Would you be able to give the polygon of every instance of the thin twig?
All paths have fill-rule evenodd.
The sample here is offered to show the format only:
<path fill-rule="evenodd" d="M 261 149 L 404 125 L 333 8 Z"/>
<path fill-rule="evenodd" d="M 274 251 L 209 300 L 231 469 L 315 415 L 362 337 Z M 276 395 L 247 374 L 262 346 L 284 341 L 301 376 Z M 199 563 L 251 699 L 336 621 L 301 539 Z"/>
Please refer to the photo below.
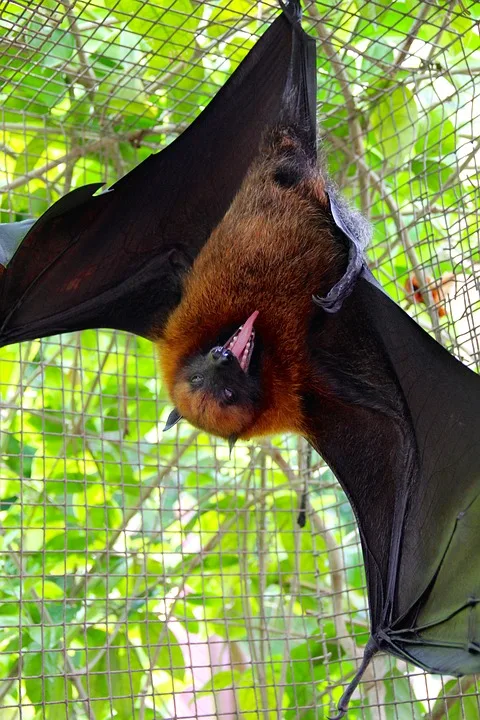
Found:
<path fill-rule="evenodd" d="M 225 33 L 221 38 L 217 38 L 206 46 L 202 47 L 195 45 L 191 56 L 186 60 L 177 60 L 174 64 L 170 66 L 169 70 L 160 77 L 155 79 L 146 86 L 145 91 L 147 95 L 152 94 L 167 87 L 174 88 L 179 79 L 186 74 L 184 69 L 198 67 L 204 58 L 208 56 L 218 45 L 220 40 L 224 44 L 228 43 L 231 38 L 240 32 L 251 23 L 251 18 L 247 17 L 245 22 L 236 24 L 230 31 Z M 222 59 L 224 63 L 228 62 L 229 58 L 222 55 Z M 205 32 L 209 24 L 208 22 L 203 32 Z M 218 71 L 221 67 L 215 69 Z"/>
<path fill-rule="evenodd" d="M 103 371 L 115 344 L 117 339 L 114 332 L 111 337 L 107 348 L 104 353 L 104 356 L 93 381 L 89 389 L 87 398 L 82 408 L 78 421 L 73 426 L 72 435 L 81 435 L 81 426 L 84 421 L 86 413 L 98 387 L 100 385 Z"/>
<path fill-rule="evenodd" d="M 426 307 L 436 339 L 441 343 L 441 331 L 436 313 L 436 306 L 432 296 L 432 289 L 428 282 L 416 250 L 408 235 L 408 226 L 404 222 L 399 208 L 393 197 L 392 193 L 377 173 L 369 167 L 363 158 L 355 158 L 357 163 L 362 167 L 365 174 L 389 209 L 398 233 L 398 240 L 394 241 L 384 255 L 389 254 L 395 243 L 401 242 L 409 259 L 422 292 L 427 300 Z M 339 138 L 332 136 L 332 141 L 341 146 L 342 150 L 352 156 L 349 146 Z M 383 255 L 376 262 L 380 264 Z"/>
<path fill-rule="evenodd" d="M 404 61 L 409 53 L 412 44 L 424 24 L 428 14 L 432 8 L 431 4 L 425 2 L 421 8 L 411 29 L 406 36 L 402 44 L 398 49 L 398 55 L 396 59 L 389 69 L 384 78 L 382 78 L 382 83 L 388 84 L 389 82 L 401 68 Z"/>
<path fill-rule="evenodd" d="M 121 132 L 111 132 L 107 135 L 107 129 L 103 129 L 98 131 L 82 128 L 82 138 L 105 141 L 127 141 L 132 142 L 136 140 L 141 136 L 171 134 L 179 134 L 187 126 L 180 123 L 167 123 L 154 126 L 150 128 L 135 129 Z M 2 122 L 2 129 L 8 132 L 22 132 L 27 138 L 31 133 L 32 137 L 39 133 L 69 135 L 69 129 L 60 124 L 52 124 L 49 118 L 49 125 L 44 125 L 10 122 Z"/>
<path fill-rule="evenodd" d="M 76 689 L 80 700 L 84 707 L 88 720 L 96 720 L 94 711 L 91 706 L 90 701 L 86 693 L 81 679 L 75 668 L 71 659 L 68 653 L 65 644 L 63 650 L 63 658 L 69 678 Z M 42 626 L 53 626 L 53 620 L 45 605 L 43 598 L 40 597 L 32 587 L 30 593 L 38 605 L 42 619 Z M 20 554 L 16 551 L 10 548 L 10 558 L 18 568 L 20 574 L 20 578 L 24 577 L 25 573 Z"/>
<path fill-rule="evenodd" d="M 0 690 L 0 702 L 2 702 L 5 697 L 8 693 L 17 680 L 19 683 L 22 679 L 22 659 L 20 655 L 19 657 L 14 663 L 6 678 L 3 679 L 3 684 Z"/>
<path fill-rule="evenodd" d="M 269 716 L 269 704 L 268 699 L 266 670 L 264 662 L 262 660 L 263 653 L 262 642 L 262 636 L 259 644 L 253 629 L 252 616 L 252 611 L 249 599 L 251 594 L 250 590 L 248 566 L 248 532 L 243 532 L 243 545 L 239 560 L 241 570 L 240 577 L 240 582 L 242 583 L 241 594 L 241 600 L 248 644 L 253 665 L 253 669 L 256 676 L 256 686 L 259 688 L 262 706 L 261 710 L 256 708 L 258 715 L 263 716 L 264 720 L 268 720 Z M 250 484 L 255 471 L 253 456 L 250 465 L 250 469 L 245 486 L 246 495 L 250 493 Z M 245 528 L 248 528 L 250 516 L 250 507 L 245 507 L 243 520 Z"/>
<path fill-rule="evenodd" d="M 126 530 L 129 524 L 136 514 L 141 511 L 142 507 L 145 502 L 160 485 L 165 478 L 178 463 L 183 455 L 195 441 L 199 435 L 199 431 L 195 430 L 179 448 L 174 456 L 158 475 L 155 480 L 151 485 L 142 488 L 139 499 L 135 506 L 131 507 L 125 512 L 122 524 L 112 535 L 106 549 L 99 554 L 88 571 L 74 587 L 69 595 L 72 597 L 82 597 L 87 590 L 89 582 L 94 579 L 95 574 L 104 561 L 108 558 L 118 540 Z"/>
<path fill-rule="evenodd" d="M 315 512 L 307 498 L 306 505 L 306 510 L 313 527 L 324 540 L 326 545 L 332 585 L 332 592 L 331 596 L 333 608 L 333 619 L 337 639 L 346 655 L 358 664 L 363 657 L 363 650 L 357 644 L 348 631 L 345 619 L 345 614 L 342 604 L 342 599 L 344 595 L 344 566 L 341 546 L 339 546 L 330 530 L 326 526 L 320 514 Z M 272 459 L 279 468 L 296 488 L 297 496 L 301 497 L 302 487 L 299 483 L 296 474 L 276 447 L 263 443 L 262 448 Z M 378 673 L 379 665 L 382 670 L 384 663 L 383 658 L 376 657 L 367 668 L 363 676 L 363 680 L 369 693 L 375 687 L 378 674 L 384 675 L 384 672 Z M 375 720 L 385 720 L 384 708 L 379 708 Z"/>
<path fill-rule="evenodd" d="M 17 155 L 16 154 L 11 147 L 4 143 L 0 143 L 0 152 L 1 152 L 15 160 L 17 159 Z"/>
<path fill-rule="evenodd" d="M 84 85 L 88 88 L 90 100 L 93 102 L 94 98 L 94 91 L 97 81 L 93 70 L 90 66 L 84 48 L 84 42 L 82 39 L 80 30 L 77 24 L 76 18 L 73 12 L 73 7 L 68 0 L 59 0 L 65 9 L 67 18 L 70 26 L 70 30 L 74 38 L 79 63 L 81 70 L 79 77 Z"/>
<path fill-rule="evenodd" d="M 463 697 L 467 692 L 476 682 L 475 676 L 463 676 L 465 677 L 459 678 L 455 686 L 448 692 L 443 695 L 443 697 L 438 697 L 435 703 L 438 706 L 432 710 L 429 714 L 425 716 L 425 720 L 447 720 L 450 715 L 450 710 L 455 703 L 462 701 Z"/>
<path fill-rule="evenodd" d="M 435 36 L 428 41 L 431 46 L 428 56 L 425 61 L 427 64 L 432 61 L 435 51 L 438 50 L 442 36 L 446 29 L 450 26 L 454 12 L 454 9 L 457 4 L 457 0 L 451 0 L 446 8 L 442 8 L 445 12 L 443 21 Z M 436 12 L 441 9 L 439 7 Z M 442 48 L 442 52 L 446 49 Z"/>
<path fill-rule="evenodd" d="M 67 163 L 75 158 L 81 157 L 98 150 L 112 142 L 112 138 L 104 138 L 95 142 L 78 147 L 74 147 L 66 154 L 56 159 L 50 161 L 41 167 L 26 173 L 9 183 L 0 187 L 0 194 L 11 191 L 22 186 L 31 180 L 40 178 L 48 172 L 62 164 Z"/>
<path fill-rule="evenodd" d="M 466 157 L 461 164 L 458 165 L 456 171 L 450 176 L 446 182 L 442 183 L 442 188 L 435 194 L 431 197 L 427 205 L 422 208 L 418 211 L 414 213 L 414 217 L 410 223 L 406 225 L 407 229 L 416 225 L 420 219 L 429 213 L 431 209 L 442 196 L 448 190 L 457 182 L 461 179 L 460 176 L 463 171 L 467 168 L 480 150 L 480 140 L 477 140 L 471 152 Z"/>
<path fill-rule="evenodd" d="M 294 604 L 299 593 L 300 589 L 300 580 L 301 572 L 300 563 L 301 541 L 300 529 L 295 517 L 293 521 L 294 545 L 294 570 L 291 581 L 289 602 L 285 616 L 285 634 L 284 641 L 285 647 L 281 669 L 280 680 L 278 684 L 277 695 L 277 720 L 282 720 L 283 716 L 283 696 L 286 684 L 287 673 L 291 651 L 289 641 L 292 636 L 292 625 Z M 302 454 L 301 449 L 304 438 L 298 437 L 299 461 L 301 460 Z M 303 494 L 303 488 L 299 487 L 296 492 L 299 499 Z"/>
<path fill-rule="evenodd" d="M 65 165 L 63 194 L 66 194 L 70 192 L 76 160 L 76 158 L 71 158 Z M 72 85 L 69 83 L 68 92 L 70 99 L 71 105 L 73 105 L 75 101 L 74 91 Z M 71 140 L 71 149 L 79 145 L 78 139 L 73 131 L 70 136 Z"/>
<path fill-rule="evenodd" d="M 345 66 L 338 54 L 333 43 L 331 34 L 329 34 L 315 3 L 311 3 L 306 11 L 312 21 L 341 89 L 348 115 L 348 125 L 351 144 L 355 159 L 361 160 L 364 156 L 363 133 L 359 118 L 359 112 L 356 106 L 354 98 L 350 88 L 351 81 L 348 77 Z M 367 216 L 369 210 L 368 195 L 368 184 L 363 165 L 358 168 L 360 203 L 362 212 Z"/>
<path fill-rule="evenodd" d="M 265 665 L 267 656 L 266 647 L 268 639 L 267 615 L 265 605 L 265 595 L 267 584 L 267 557 L 268 553 L 267 536 L 267 512 L 265 492 L 267 485 L 266 457 L 262 454 L 259 459 L 260 465 L 261 497 L 258 504 L 257 516 L 258 520 L 257 526 L 258 548 L 258 574 L 259 596 L 258 601 L 259 605 L 260 631 L 260 659 L 263 667 Z M 245 527 L 248 527 L 246 520 Z"/>

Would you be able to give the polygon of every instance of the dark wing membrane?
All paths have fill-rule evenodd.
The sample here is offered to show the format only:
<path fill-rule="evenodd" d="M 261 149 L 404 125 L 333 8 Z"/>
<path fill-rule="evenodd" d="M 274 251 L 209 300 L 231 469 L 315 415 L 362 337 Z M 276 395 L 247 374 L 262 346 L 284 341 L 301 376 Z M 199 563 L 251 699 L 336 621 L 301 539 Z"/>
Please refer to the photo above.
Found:
<path fill-rule="evenodd" d="M 306 35 L 300 24 L 301 14 L 300 3 L 291 3 L 287 6 L 280 0 L 280 5 L 285 8 L 285 12 L 293 27 L 291 61 L 287 85 L 278 121 L 280 126 L 294 126 L 296 136 L 300 138 L 303 149 L 312 159 L 316 159 L 317 151 L 316 105 L 317 99 L 316 62 L 316 44 L 314 40 Z"/>
<path fill-rule="evenodd" d="M 384 628 L 386 639 L 415 662 L 431 671 L 452 674 L 480 672 L 480 377 L 456 360 L 378 289 L 362 279 L 359 289 L 370 309 L 372 327 L 381 338 L 404 396 L 416 444 L 415 471 L 405 486 L 408 501 L 398 523 L 401 548 L 397 566 L 391 567 L 392 585 L 392 609 L 388 627 Z"/>
<path fill-rule="evenodd" d="M 164 151 L 150 157 L 113 186 L 108 192 L 92 197 L 92 190 L 64 198 L 47 212 L 29 232 L 0 278 L 0 345 L 77 329 L 100 327 L 118 328 L 153 338 L 159 334 L 168 314 L 180 300 L 182 276 L 228 208 L 257 152 L 266 127 L 277 123 L 290 94 L 295 53 L 304 53 L 313 43 L 300 29 L 295 18 L 282 14 L 268 29 L 218 94 L 190 127 Z M 59 212 L 57 206 L 65 203 Z"/>
<path fill-rule="evenodd" d="M 480 672 L 480 459 L 480 378 L 452 357 L 375 285 L 361 278 L 339 312 L 330 315 L 316 310 L 310 331 L 310 345 L 313 363 L 318 373 L 317 387 L 305 395 L 305 408 L 309 423 L 306 436 L 334 471 L 349 498 L 359 525 L 366 569 L 373 637 L 366 654 L 371 655 L 372 648 L 382 649 L 434 672 L 457 674 Z M 358 676 L 339 704 L 340 716 L 344 713 Z"/>
<path fill-rule="evenodd" d="M 331 467 L 349 498 L 359 526 L 366 568 L 372 621 L 382 617 L 389 592 L 389 572 L 395 521 L 395 510 L 403 501 L 406 474 L 410 471 L 414 442 L 408 420 L 408 411 L 389 359 L 381 340 L 371 325 L 369 307 L 357 286 L 345 300 L 339 312 L 331 313 L 315 310 L 309 333 L 309 345 L 312 362 L 317 374 L 311 389 L 304 397 L 305 414 L 308 419 L 307 438 Z"/>
<path fill-rule="evenodd" d="M 45 246 L 49 242 L 48 229 L 53 227 L 55 219 L 68 214 L 70 210 L 84 208 L 98 189 L 102 187 L 104 183 L 95 183 L 76 188 L 61 198 L 38 219 L 28 219 L 18 222 L 0 224 L 0 265 L 7 266 L 11 261 L 22 242 L 32 235 L 46 229 L 42 241 L 48 253 L 49 247 Z M 34 277 L 36 270 L 33 263 L 27 263 L 25 268 L 26 272 L 30 271 Z M 58 251 L 60 248 L 58 239 L 54 239 L 53 252 Z M 20 281 L 27 287 L 28 281 L 22 278 Z"/>

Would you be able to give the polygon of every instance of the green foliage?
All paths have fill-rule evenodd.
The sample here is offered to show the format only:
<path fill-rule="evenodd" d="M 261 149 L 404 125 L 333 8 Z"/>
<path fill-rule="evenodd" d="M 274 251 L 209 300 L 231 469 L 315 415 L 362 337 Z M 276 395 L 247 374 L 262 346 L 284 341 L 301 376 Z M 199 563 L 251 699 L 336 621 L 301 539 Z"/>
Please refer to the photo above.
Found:
<path fill-rule="evenodd" d="M 396 167 L 409 159 L 415 140 L 418 115 L 414 95 L 406 88 L 398 88 L 389 93 L 385 93 L 373 110 L 369 121 L 378 144 L 377 150 L 379 149 L 385 161 Z"/>
<path fill-rule="evenodd" d="M 309 499 L 318 521 L 300 532 L 296 522 L 305 466 L 305 445 L 282 437 L 258 448 L 238 446 L 231 460 L 225 445 L 182 424 L 164 438 L 161 429 L 169 411 L 150 344 L 121 334 L 88 332 L 3 349 L 0 356 L 1 437 L 0 442 L 0 625 L 2 629 L 0 703 L 4 720 L 28 718 L 95 720 L 234 714 L 240 718 L 326 719 L 356 667 L 351 652 L 364 646 L 368 633 L 364 576 L 354 518 L 340 488 L 315 456 L 309 479 Z M 18 0 L 0 3 L 0 124 L 1 128 L 0 185 L 7 186 L 0 203 L 0 222 L 38 215 L 69 188 L 101 180 L 111 182 L 170 141 L 197 115 L 242 59 L 273 14 L 263 2 L 254 13 L 246 0 L 148 0 L 111 0 L 33 3 Z M 417 26 L 418 3 L 341 3 L 329 8 L 324 22 L 351 92 L 364 160 L 356 158 L 344 87 L 324 43 L 319 43 L 319 120 L 331 174 L 375 224 L 371 255 L 389 292 L 406 303 L 404 282 L 415 257 L 434 276 L 458 267 L 468 275 L 480 258 L 470 239 L 478 232 L 478 171 L 466 159 L 476 138 L 472 122 L 479 115 L 472 70 L 479 71 L 479 44 L 474 19 L 459 6 L 433 7 Z M 377 720 L 377 695 L 385 704 L 385 719 L 421 718 L 427 710 L 424 688 L 407 674 L 404 666 L 383 664 L 375 686 L 367 685 L 353 700 L 349 719 Z M 446 684 L 450 719 L 478 716 L 478 698 L 471 689 L 463 700 L 455 699 L 457 680 Z M 438 322 L 443 332 L 457 330 L 449 316 Z M 414 30 L 406 58 L 398 63 L 399 51 Z M 366 198 L 359 192 L 362 173 L 369 191 Z M 314 10 L 306 8 L 305 22 L 314 24 Z M 399 226 L 410 246 L 399 243 Z M 443 699 L 432 707 L 438 718 Z M 276 462 L 279 450 L 288 467 Z"/>

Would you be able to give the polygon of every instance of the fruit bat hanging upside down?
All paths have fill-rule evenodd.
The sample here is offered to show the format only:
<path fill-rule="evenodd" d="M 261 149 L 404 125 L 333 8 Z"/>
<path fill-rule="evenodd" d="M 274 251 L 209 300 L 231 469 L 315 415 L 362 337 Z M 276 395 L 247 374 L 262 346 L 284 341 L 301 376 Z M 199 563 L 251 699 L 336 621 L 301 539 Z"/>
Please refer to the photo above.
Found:
<path fill-rule="evenodd" d="M 346 206 L 316 164 L 315 87 L 315 46 L 299 25 L 299 3 L 291 1 L 198 119 L 169 147 L 145 161 L 106 192 L 94 196 L 97 185 L 77 189 L 59 201 L 36 222 L 0 227 L 0 252 L 7 267 L 0 277 L 0 345 L 83 328 L 110 327 L 149 337 L 159 347 L 163 376 L 175 406 L 166 426 L 171 427 L 181 416 L 196 426 L 231 441 L 287 430 L 303 434 L 330 465 L 349 498 L 358 523 L 366 569 L 372 631 L 361 667 L 339 703 L 338 718 L 345 713 L 352 693 L 372 655 L 380 649 L 433 672 L 455 675 L 480 672 L 480 379 L 441 347 L 383 293 L 366 266 L 363 253 L 369 232 L 363 220 Z"/>

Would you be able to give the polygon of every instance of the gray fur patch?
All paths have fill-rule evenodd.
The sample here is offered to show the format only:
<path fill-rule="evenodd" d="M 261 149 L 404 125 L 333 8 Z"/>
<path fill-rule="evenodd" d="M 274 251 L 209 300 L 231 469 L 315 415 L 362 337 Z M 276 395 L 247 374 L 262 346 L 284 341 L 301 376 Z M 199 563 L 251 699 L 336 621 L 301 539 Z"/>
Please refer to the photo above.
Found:
<path fill-rule="evenodd" d="M 327 193 L 329 200 L 332 217 L 336 225 L 350 241 L 349 256 L 347 268 L 343 276 L 324 297 L 313 296 L 314 302 L 328 313 L 336 313 L 341 307 L 344 301 L 352 292 L 358 279 L 366 270 L 366 262 L 364 256 L 364 251 L 371 238 L 371 227 L 359 212 L 351 208 L 330 182 L 327 186 Z"/>

